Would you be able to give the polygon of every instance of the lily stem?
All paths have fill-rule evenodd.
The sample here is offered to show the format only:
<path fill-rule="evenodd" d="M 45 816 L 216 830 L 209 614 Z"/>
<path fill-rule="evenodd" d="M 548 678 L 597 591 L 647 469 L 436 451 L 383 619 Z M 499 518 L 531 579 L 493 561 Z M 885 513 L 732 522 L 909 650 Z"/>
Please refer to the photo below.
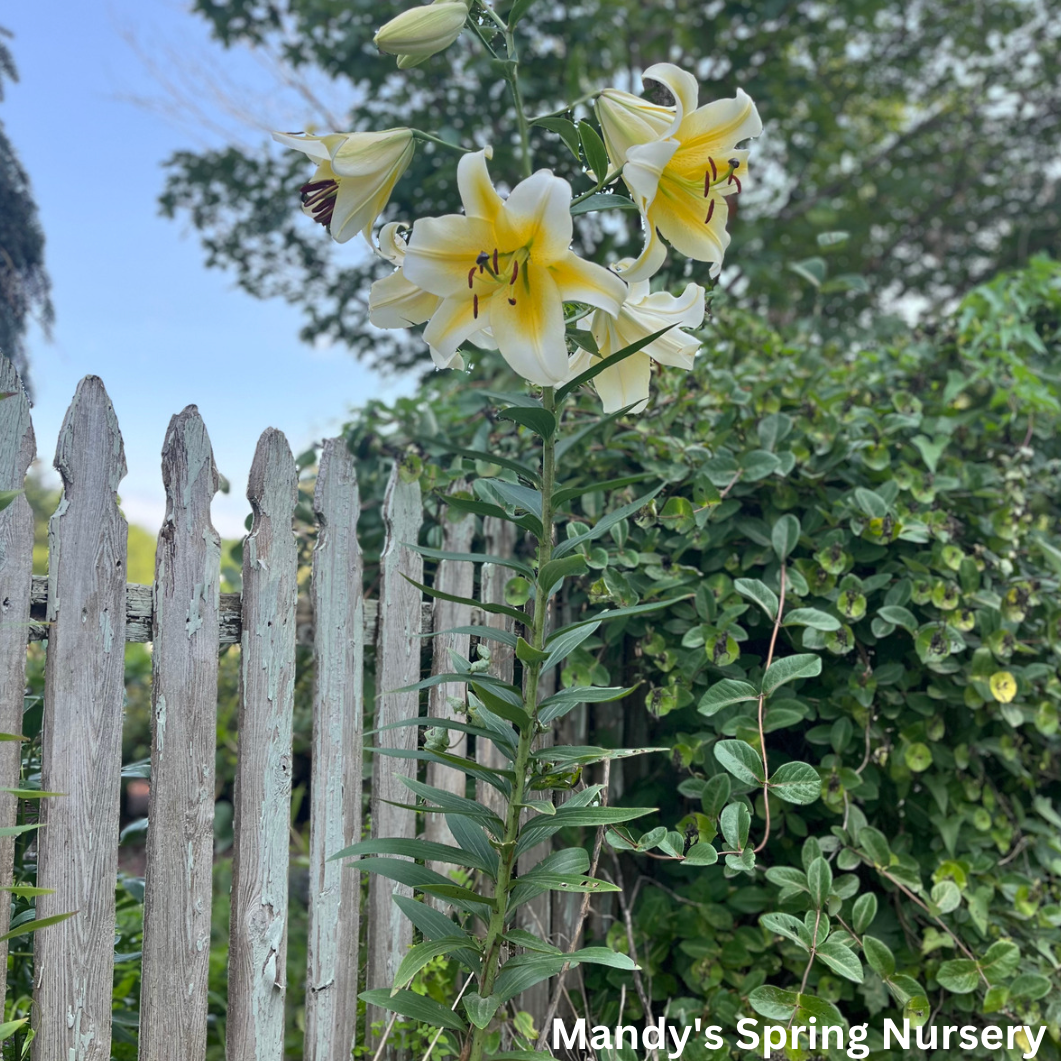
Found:
<path fill-rule="evenodd" d="M 507 807 L 503 837 L 499 846 L 498 867 L 493 908 L 483 946 L 483 956 L 478 993 L 482 999 L 491 996 L 497 975 L 513 874 L 516 862 L 516 846 L 528 777 L 531 751 L 538 728 L 539 688 L 542 666 L 540 660 L 526 663 L 524 694 L 528 722 L 521 727 L 513 771 L 513 791 Z M 551 559 L 554 511 L 552 499 L 555 482 L 555 432 L 542 441 L 542 535 L 538 543 L 537 571 L 541 571 Z M 530 643 L 537 653 L 544 650 L 550 586 L 544 586 L 539 578 L 536 582 L 533 610 L 529 625 Z M 486 1030 L 475 1028 L 468 1061 L 482 1061 Z M 543 388 L 542 404 L 549 413 L 556 411 L 554 388 Z"/>
<path fill-rule="evenodd" d="M 474 148 L 466 148 L 457 144 L 452 143 L 419 129 L 411 129 L 414 139 L 437 144 L 462 154 L 468 153 L 474 150 Z"/>

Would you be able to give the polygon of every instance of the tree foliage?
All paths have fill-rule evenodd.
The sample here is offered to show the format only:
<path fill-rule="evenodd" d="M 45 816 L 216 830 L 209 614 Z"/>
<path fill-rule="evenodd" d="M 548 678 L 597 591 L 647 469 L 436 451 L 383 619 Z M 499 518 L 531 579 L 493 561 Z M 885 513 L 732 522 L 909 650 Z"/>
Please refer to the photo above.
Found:
<path fill-rule="evenodd" d="M 539 4 L 520 28 L 529 40 L 521 76 L 532 113 L 545 114 L 601 83 L 629 87 L 631 74 L 666 59 L 698 72 L 704 101 L 745 88 L 758 103 L 767 129 L 751 161 L 753 178 L 742 202 L 724 282 L 745 300 L 781 322 L 813 307 L 826 327 L 849 329 L 870 307 L 891 306 L 905 295 L 938 303 L 1056 243 L 1061 230 L 1058 183 L 1050 176 L 1061 137 L 1061 43 L 1044 0 L 908 4 L 897 0 L 745 3 L 734 0 L 640 4 L 624 0 L 592 0 L 576 6 Z M 233 148 L 172 156 L 162 206 L 170 216 L 185 211 L 201 234 L 210 265 L 234 269 L 242 287 L 261 297 L 282 297 L 306 311 L 305 340 L 327 337 L 383 364 L 405 364 L 424 355 L 422 344 L 400 336 L 368 334 L 363 292 L 378 265 L 335 247 L 299 213 L 293 194 L 305 163 L 263 147 L 254 157 Z M 501 132 L 507 100 L 499 72 L 470 32 L 448 51 L 401 75 L 369 43 L 373 30 L 393 12 L 365 0 L 197 1 L 195 8 L 225 45 L 244 42 L 278 55 L 298 71 L 322 73 L 333 82 L 327 107 L 357 129 L 405 125 L 442 131 L 445 139 L 470 145 L 492 143 L 500 158 L 514 147 Z M 422 146 L 392 199 L 388 219 L 451 212 L 457 205 L 452 179 L 434 165 L 432 145 Z M 577 192 L 589 186 L 579 164 L 552 135 L 535 135 L 536 161 L 571 179 Z M 615 215 L 589 235 L 619 254 L 632 250 L 641 236 Z M 804 278 L 802 289 L 784 280 L 787 266 Z M 308 110 L 305 121 L 320 126 L 322 114 Z"/>
<path fill-rule="evenodd" d="M 0 121 L 0 350 L 13 362 L 25 381 L 29 374 L 24 339 L 30 316 L 35 313 L 46 333 L 53 321 L 54 313 L 50 297 L 50 282 L 44 265 L 44 239 L 28 176 Z M 3 78 L 17 81 L 17 72 L 12 55 L 3 38 L 11 35 L 0 26 L 0 100 L 3 100 Z"/>

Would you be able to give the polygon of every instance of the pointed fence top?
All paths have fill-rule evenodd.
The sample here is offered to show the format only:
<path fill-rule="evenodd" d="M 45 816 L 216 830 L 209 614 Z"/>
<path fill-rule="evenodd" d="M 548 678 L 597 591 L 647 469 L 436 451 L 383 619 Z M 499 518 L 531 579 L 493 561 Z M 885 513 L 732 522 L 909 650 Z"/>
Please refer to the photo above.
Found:
<path fill-rule="evenodd" d="M 87 490 L 105 487 L 115 494 L 127 471 L 124 447 L 116 415 L 102 380 L 90 374 L 80 381 L 61 427 L 54 463 L 66 487 L 83 484 Z"/>
<path fill-rule="evenodd" d="M 12 362 L 0 354 L 0 391 L 5 397 L 0 400 L 0 490 L 21 490 L 29 466 L 35 455 L 35 439 L 30 416 L 29 402 L 21 379 Z"/>
<path fill-rule="evenodd" d="M 162 451 L 162 477 L 168 502 L 167 521 L 176 517 L 175 504 L 188 513 L 192 520 L 209 521 L 209 509 L 212 498 L 218 491 L 220 482 L 208 433 L 196 405 L 188 405 L 180 413 L 173 416 L 168 427 Z"/>

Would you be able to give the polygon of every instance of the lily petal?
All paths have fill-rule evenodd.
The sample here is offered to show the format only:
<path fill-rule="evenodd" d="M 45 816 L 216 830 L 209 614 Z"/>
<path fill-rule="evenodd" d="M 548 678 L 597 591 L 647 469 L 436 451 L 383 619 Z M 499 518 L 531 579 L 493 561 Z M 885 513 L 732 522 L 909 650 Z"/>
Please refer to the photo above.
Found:
<path fill-rule="evenodd" d="M 402 268 L 407 279 L 415 285 L 442 297 L 454 296 L 463 293 L 470 306 L 471 302 L 468 281 L 469 270 L 481 250 L 492 244 L 493 237 L 492 226 L 484 220 L 457 215 L 446 215 L 436 218 L 421 218 L 416 221 L 408 245 Z"/>
<path fill-rule="evenodd" d="M 566 256 L 572 238 L 574 225 L 570 214 L 571 188 L 567 181 L 557 177 L 547 170 L 539 170 L 516 186 L 495 217 L 496 233 L 499 244 L 506 247 L 529 246 L 530 262 L 549 264 Z"/>
<path fill-rule="evenodd" d="M 738 88 L 734 98 L 717 100 L 685 115 L 678 132 L 679 139 L 684 142 L 703 139 L 707 148 L 732 147 L 746 139 L 759 136 L 762 132 L 762 122 L 754 102 L 743 90 Z"/>
<path fill-rule="evenodd" d="M 597 307 L 614 316 L 618 314 L 627 294 L 626 283 L 614 273 L 600 265 L 582 259 L 569 250 L 563 258 L 549 267 L 549 271 L 564 301 L 581 302 Z"/>
<path fill-rule="evenodd" d="M 493 222 L 503 203 L 491 181 L 486 163 L 492 156 L 492 148 L 488 147 L 480 151 L 463 155 L 458 164 L 457 175 L 459 193 L 467 216 L 480 218 Z"/>
<path fill-rule="evenodd" d="M 568 377 L 568 358 L 563 317 L 563 304 L 559 290 L 548 269 L 535 269 L 530 286 L 515 285 L 516 296 L 510 300 L 505 289 L 489 298 L 489 324 L 501 354 L 514 371 L 532 383 L 545 386 L 557 385 Z"/>
<path fill-rule="evenodd" d="M 472 301 L 463 296 L 444 299 L 432 316 L 423 334 L 425 341 L 432 347 L 436 349 L 443 358 L 451 357 L 464 342 L 481 330 L 484 324 L 481 315 L 478 319 L 474 317 Z"/>
<path fill-rule="evenodd" d="M 695 260 L 712 263 L 710 274 L 715 277 L 720 270 L 730 239 L 726 226 L 728 206 L 722 197 L 715 198 L 715 208 L 711 213 L 710 221 L 706 221 L 705 200 L 691 192 L 685 187 L 665 179 L 649 212 L 649 221 L 680 253 Z"/>
<path fill-rule="evenodd" d="M 430 318 L 438 308 L 441 299 L 411 284 L 400 270 L 390 276 L 376 281 L 371 286 L 369 300 L 369 320 L 374 326 L 387 329 L 402 328 L 422 323 Z"/>
<path fill-rule="evenodd" d="M 699 88 L 695 76 L 671 63 L 659 63 L 647 68 L 642 75 L 642 81 L 655 81 L 664 85 L 675 98 L 675 117 L 665 135 L 669 136 L 679 129 L 685 115 L 693 112 L 697 108 Z"/>
<path fill-rule="evenodd" d="M 636 406 L 629 411 L 633 415 L 643 411 L 648 402 L 651 373 L 651 361 L 641 350 L 613 366 L 608 367 L 594 377 L 593 384 L 601 401 L 605 413 L 610 413 L 636 402 Z"/>

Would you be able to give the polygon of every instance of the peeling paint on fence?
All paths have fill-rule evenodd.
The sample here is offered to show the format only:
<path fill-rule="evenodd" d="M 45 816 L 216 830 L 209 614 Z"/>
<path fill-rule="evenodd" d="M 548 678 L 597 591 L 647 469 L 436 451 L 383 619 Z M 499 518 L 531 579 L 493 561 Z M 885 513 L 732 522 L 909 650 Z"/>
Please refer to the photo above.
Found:
<path fill-rule="evenodd" d="M 313 501 L 319 529 L 313 560 L 314 653 L 316 668 L 310 822 L 309 927 L 304 1061 L 346 1061 L 355 1043 L 357 999 L 360 876 L 355 867 L 328 860 L 331 855 L 360 839 L 361 829 L 364 614 L 361 555 L 356 535 L 360 509 L 355 464 L 342 438 L 325 442 Z"/>
<path fill-rule="evenodd" d="M 42 736 L 42 786 L 66 795 L 42 799 L 37 884 L 55 891 L 36 900 L 38 918 L 76 911 L 76 915 L 34 935 L 36 978 L 33 1055 L 35 1061 L 109 1061 L 114 940 L 124 659 L 124 651 L 105 651 L 111 616 L 124 618 L 127 525 L 118 508 L 115 494 L 126 469 L 121 437 L 114 411 L 101 381 L 91 375 L 80 382 L 60 432 L 55 464 L 63 479 L 64 499 L 49 526 L 49 631 Z M 56 1013 L 68 1013 L 67 1022 L 54 1020 Z"/>
<path fill-rule="evenodd" d="M 261 436 L 252 465 L 247 494 L 254 515 L 251 529 L 244 542 L 239 751 L 235 790 L 232 895 L 229 960 L 229 1000 L 226 1049 L 229 1061 L 274 1061 L 283 1056 L 292 733 L 297 581 L 297 548 L 291 525 L 297 493 L 297 470 L 284 434 L 271 428 Z"/>
<path fill-rule="evenodd" d="M 33 514 L 24 495 L 15 498 L 0 514 L 0 732 L 21 734 L 24 703 L 26 653 L 32 584 Z M 0 392 L 10 395 L 0 401 L 0 490 L 21 490 L 29 464 L 35 456 L 35 442 L 27 397 L 18 374 L 9 360 L 0 356 Z M 17 788 L 20 780 L 20 747 L 17 741 L 0 742 L 0 788 Z M 14 836 L 0 837 L 0 887 L 11 886 L 13 879 Z M 17 798 L 8 792 L 0 792 L 0 828 L 16 824 Z M 0 942 L 0 998 L 6 993 L 7 942 Z M 0 901 L 0 938 L 8 931 L 11 903 Z"/>
<path fill-rule="evenodd" d="M 220 540 L 210 521 L 210 505 L 219 483 L 208 435 L 196 408 L 190 405 L 171 420 L 162 451 L 162 474 L 167 496 L 166 517 L 158 538 L 152 635 L 152 688 L 154 725 L 147 858 L 139 1057 L 145 1061 L 200 1061 L 205 1056 L 209 954 L 203 943 L 210 933 L 213 838 L 213 765 L 216 736 L 218 610 L 220 571 Z"/>
<path fill-rule="evenodd" d="M 377 747 L 415 748 L 418 730 L 413 726 L 381 731 L 386 724 L 418 714 L 418 693 L 394 691 L 419 681 L 422 640 L 420 636 L 421 592 L 407 580 L 423 581 L 423 558 L 408 545 L 417 543 L 423 515 L 419 482 L 404 480 L 400 466 L 394 467 L 385 496 L 383 514 L 386 537 L 380 560 L 380 595 L 377 655 L 375 722 Z M 392 900 L 392 894 L 410 895 L 412 890 L 374 874 L 370 880 L 367 909 L 367 988 L 380 988 L 392 985 L 400 961 L 412 941 L 412 925 Z M 399 775 L 416 774 L 415 763 L 376 754 L 372 763 L 372 837 L 415 837 L 416 829 L 415 813 L 394 804 L 410 802 L 410 791 L 400 782 Z M 382 1010 L 370 1006 L 367 1019 L 369 1029 L 374 1021 L 385 1019 Z"/>

